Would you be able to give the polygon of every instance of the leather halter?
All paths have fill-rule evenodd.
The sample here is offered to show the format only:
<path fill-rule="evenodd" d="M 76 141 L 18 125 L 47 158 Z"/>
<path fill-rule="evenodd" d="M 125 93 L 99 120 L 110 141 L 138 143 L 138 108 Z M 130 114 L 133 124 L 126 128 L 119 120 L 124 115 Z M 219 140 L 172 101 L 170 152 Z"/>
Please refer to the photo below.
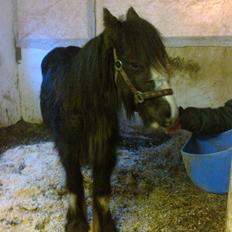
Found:
<path fill-rule="evenodd" d="M 132 93 L 134 97 L 134 100 L 135 104 L 139 104 L 144 102 L 146 99 L 157 98 L 164 96 L 171 95 L 173 94 L 173 90 L 169 88 L 167 89 L 158 90 L 142 92 L 136 89 L 136 88 L 128 77 L 128 76 L 124 70 L 122 61 L 118 59 L 115 48 L 114 50 L 113 48 L 114 61 L 115 75 L 115 82 L 117 82 L 118 76 L 119 73 L 125 82 Z"/>

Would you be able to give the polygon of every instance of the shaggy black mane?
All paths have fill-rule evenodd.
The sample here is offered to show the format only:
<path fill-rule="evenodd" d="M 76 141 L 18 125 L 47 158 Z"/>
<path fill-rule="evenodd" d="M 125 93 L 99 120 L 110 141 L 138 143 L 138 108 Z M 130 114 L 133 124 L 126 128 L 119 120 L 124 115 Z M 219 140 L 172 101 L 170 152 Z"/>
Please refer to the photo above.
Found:
<path fill-rule="evenodd" d="M 137 59 L 144 62 L 149 65 L 151 64 L 160 71 L 167 71 L 167 66 L 169 62 L 169 58 L 166 52 L 166 50 L 162 41 L 162 37 L 159 31 L 151 24 L 145 20 L 139 17 L 128 20 L 122 19 L 120 21 L 121 25 L 120 32 L 122 36 L 122 43 L 127 43 L 135 55 Z M 121 45 L 118 44 L 119 50 Z"/>

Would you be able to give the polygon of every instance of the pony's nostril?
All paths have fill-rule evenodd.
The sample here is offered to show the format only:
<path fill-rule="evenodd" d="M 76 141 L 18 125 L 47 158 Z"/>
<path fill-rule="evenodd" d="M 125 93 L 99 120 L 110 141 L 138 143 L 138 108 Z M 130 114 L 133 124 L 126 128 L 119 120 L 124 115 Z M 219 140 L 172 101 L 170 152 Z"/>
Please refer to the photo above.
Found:
<path fill-rule="evenodd" d="M 160 127 L 159 123 L 155 122 L 154 122 L 149 126 L 154 129 L 158 129 Z"/>

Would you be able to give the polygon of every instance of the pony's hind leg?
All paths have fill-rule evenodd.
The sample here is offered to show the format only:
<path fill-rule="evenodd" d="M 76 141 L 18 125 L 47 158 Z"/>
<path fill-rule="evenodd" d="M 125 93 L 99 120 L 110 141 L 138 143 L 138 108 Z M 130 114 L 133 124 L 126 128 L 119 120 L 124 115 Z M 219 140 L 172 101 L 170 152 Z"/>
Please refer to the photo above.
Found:
<path fill-rule="evenodd" d="M 109 160 L 102 160 L 101 164 L 94 164 L 93 173 L 93 215 L 92 232 L 115 232 L 117 231 L 115 225 L 115 224 L 112 218 L 109 206 L 110 199 L 111 193 L 111 176 L 113 169 L 115 165 L 115 158 L 112 157 L 115 156 L 110 154 L 107 158 Z"/>
<path fill-rule="evenodd" d="M 83 181 L 83 177 L 81 172 L 80 165 L 76 158 L 75 159 L 75 154 L 71 152 L 72 151 L 65 149 L 66 150 L 61 149 L 63 150 L 59 150 L 59 152 L 61 157 L 61 161 L 64 167 L 66 175 L 66 182 L 67 188 L 70 194 L 70 199 L 69 206 L 67 214 L 67 220 L 66 224 L 65 229 L 66 232 L 88 232 L 89 228 L 87 216 L 87 210 L 85 201 Z"/>

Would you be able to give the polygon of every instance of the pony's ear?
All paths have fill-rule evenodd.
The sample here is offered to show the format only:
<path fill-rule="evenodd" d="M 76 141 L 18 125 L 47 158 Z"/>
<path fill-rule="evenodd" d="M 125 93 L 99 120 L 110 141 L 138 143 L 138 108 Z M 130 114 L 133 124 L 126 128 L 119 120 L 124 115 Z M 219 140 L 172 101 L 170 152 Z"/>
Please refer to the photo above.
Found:
<path fill-rule="evenodd" d="M 105 30 L 106 41 L 112 45 L 113 45 L 116 39 L 117 33 L 119 29 L 120 22 L 116 17 L 112 15 L 108 9 L 104 8 L 103 11 L 103 18 Z"/>
<path fill-rule="evenodd" d="M 114 27 L 118 22 L 117 18 L 111 14 L 109 10 L 106 8 L 104 8 L 103 11 L 103 16 L 104 24 L 105 28 L 112 27 Z"/>
<path fill-rule="evenodd" d="M 135 11 L 133 7 L 130 7 L 127 12 L 127 16 L 126 14 L 127 18 L 127 20 L 139 18 L 139 16 L 136 11 Z"/>

